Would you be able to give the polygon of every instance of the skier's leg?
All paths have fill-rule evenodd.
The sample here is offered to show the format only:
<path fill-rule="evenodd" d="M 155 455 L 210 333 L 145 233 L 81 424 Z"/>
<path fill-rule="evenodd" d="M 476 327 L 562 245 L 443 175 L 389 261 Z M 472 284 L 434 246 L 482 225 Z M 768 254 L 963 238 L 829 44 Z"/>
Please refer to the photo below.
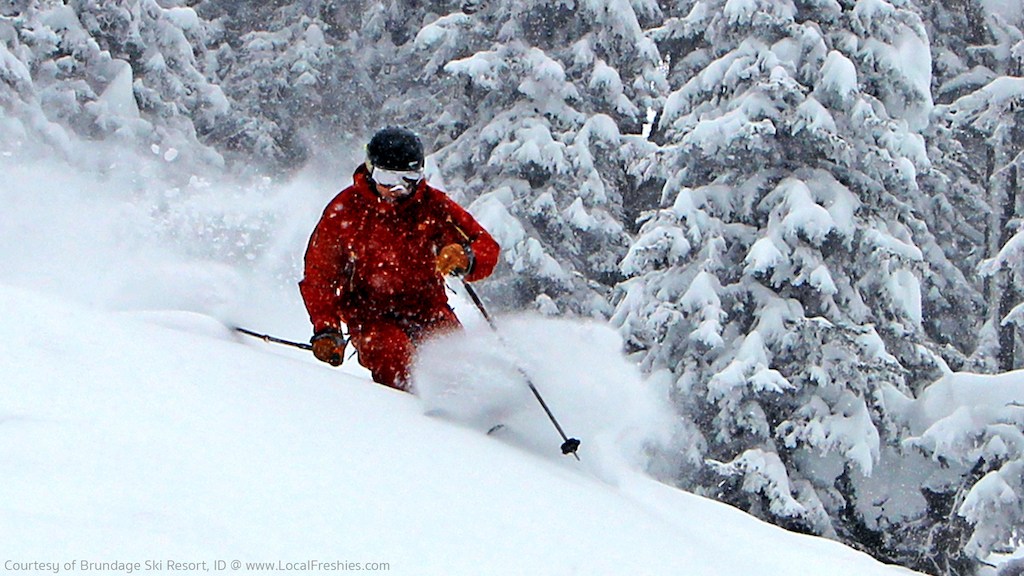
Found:
<path fill-rule="evenodd" d="M 351 333 L 351 341 L 359 354 L 359 363 L 368 369 L 376 382 L 407 392 L 410 379 L 410 368 L 414 352 L 414 344 L 418 344 L 431 335 L 458 329 L 461 325 L 457 317 L 448 306 L 433 311 L 422 318 L 397 322 L 385 320 L 362 325 Z"/>
<path fill-rule="evenodd" d="M 408 335 L 396 323 L 385 321 L 361 325 L 359 332 L 351 334 L 351 340 L 358 352 L 359 363 L 368 369 L 376 382 L 404 391 L 408 390 L 409 372 L 413 351 L 413 345 Z"/>

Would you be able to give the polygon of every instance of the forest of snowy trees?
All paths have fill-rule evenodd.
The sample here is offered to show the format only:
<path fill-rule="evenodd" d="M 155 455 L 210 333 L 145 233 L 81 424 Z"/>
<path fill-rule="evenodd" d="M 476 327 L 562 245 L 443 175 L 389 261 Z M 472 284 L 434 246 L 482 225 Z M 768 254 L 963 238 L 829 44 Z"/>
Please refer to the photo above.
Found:
<path fill-rule="evenodd" d="M 357 147 L 384 124 L 405 124 L 421 134 L 431 154 L 427 170 L 492 231 L 503 247 L 503 263 L 481 291 L 496 308 L 606 319 L 622 332 L 632 358 L 672 395 L 679 416 L 673 447 L 656 457 L 656 474 L 680 487 L 718 499 L 785 527 L 840 540 L 882 559 L 933 574 L 972 574 L 993 554 L 1018 549 L 1024 539 L 1024 406 L 1017 402 L 949 413 L 922 424 L 922 404 L 951 388 L 950 373 L 998 374 L 1024 366 L 1024 10 L 1018 0 L 305 0 L 0 0 L 0 152 L 7 156 L 49 154 L 87 170 L 106 170 L 125 149 L 141 151 L 133 169 L 189 183 L 219 173 L 283 179 L 319 156 Z"/>

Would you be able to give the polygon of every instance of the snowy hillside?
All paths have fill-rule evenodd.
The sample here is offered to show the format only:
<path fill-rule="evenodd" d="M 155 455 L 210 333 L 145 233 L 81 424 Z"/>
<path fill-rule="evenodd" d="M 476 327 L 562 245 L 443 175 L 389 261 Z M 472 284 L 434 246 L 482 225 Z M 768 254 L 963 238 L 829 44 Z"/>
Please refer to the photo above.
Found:
<path fill-rule="evenodd" d="M 188 313 L 104 312 L 7 285 L 0 287 L 0 452 L 4 488 L 0 493 L 0 540 L 4 562 L 165 562 L 233 562 L 267 562 L 321 562 L 384 563 L 393 574 L 525 574 L 852 575 L 909 574 L 827 540 L 787 533 L 724 505 L 683 493 L 622 467 L 612 480 L 557 454 L 544 454 L 424 413 L 419 399 L 331 369 L 297 351 L 239 338 L 209 317 Z M 123 567 L 91 573 L 126 573 Z"/>

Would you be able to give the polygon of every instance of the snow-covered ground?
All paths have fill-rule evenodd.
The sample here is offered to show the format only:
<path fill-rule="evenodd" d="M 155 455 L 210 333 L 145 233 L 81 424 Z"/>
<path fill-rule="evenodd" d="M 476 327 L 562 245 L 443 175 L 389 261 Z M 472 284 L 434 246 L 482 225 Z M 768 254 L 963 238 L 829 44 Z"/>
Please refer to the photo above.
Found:
<path fill-rule="evenodd" d="M 0 543 L 4 562 L 134 562 L 159 561 L 198 562 L 251 562 L 321 562 L 384 563 L 396 574 L 624 574 L 791 575 L 822 574 L 861 576 L 905 573 L 828 540 L 787 533 L 721 504 L 681 492 L 621 466 L 612 479 L 589 468 L 585 443 L 580 464 L 553 451 L 536 450 L 425 413 L 420 399 L 320 365 L 303 353 L 237 337 L 211 318 L 184 312 L 134 313 L 100 311 L 4 285 L 0 289 L 0 459 L 4 486 L 0 494 Z"/>

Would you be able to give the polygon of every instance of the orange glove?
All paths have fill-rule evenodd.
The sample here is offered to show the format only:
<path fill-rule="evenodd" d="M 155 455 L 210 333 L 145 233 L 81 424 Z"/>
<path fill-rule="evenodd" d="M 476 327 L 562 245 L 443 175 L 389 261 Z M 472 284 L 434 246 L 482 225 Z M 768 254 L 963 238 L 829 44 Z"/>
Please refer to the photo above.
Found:
<path fill-rule="evenodd" d="M 333 366 L 340 366 L 344 359 L 344 355 L 347 342 L 345 338 L 339 333 L 329 329 L 314 336 L 311 341 L 312 349 L 314 356 L 319 360 L 328 363 Z"/>
<path fill-rule="evenodd" d="M 452 274 L 463 274 L 467 272 L 470 266 L 470 258 L 466 250 L 462 245 L 456 244 L 450 244 L 443 247 L 438 254 L 436 261 L 436 272 L 442 276 Z"/>

